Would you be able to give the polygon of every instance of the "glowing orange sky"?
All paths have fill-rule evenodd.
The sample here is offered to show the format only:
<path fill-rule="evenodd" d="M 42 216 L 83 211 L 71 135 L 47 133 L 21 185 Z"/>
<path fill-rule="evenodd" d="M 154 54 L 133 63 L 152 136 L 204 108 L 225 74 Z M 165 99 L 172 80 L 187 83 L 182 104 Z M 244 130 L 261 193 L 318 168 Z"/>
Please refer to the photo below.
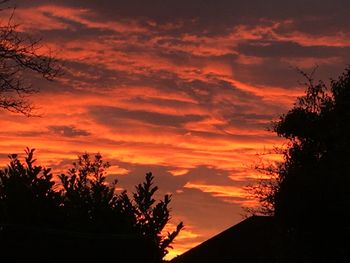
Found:
<path fill-rule="evenodd" d="M 298 67 L 308 70 L 319 64 L 319 78 L 336 77 L 348 62 L 350 37 L 347 31 L 348 25 L 340 12 L 331 24 L 327 5 L 317 4 L 313 9 L 305 7 L 305 14 L 296 8 L 281 7 L 279 2 L 271 1 L 274 5 L 261 6 L 258 0 L 243 4 L 232 1 L 207 1 L 199 7 L 185 1 L 169 1 L 169 7 L 154 1 L 153 9 L 141 1 L 118 3 L 111 1 L 46 1 L 19 1 L 14 20 L 20 24 L 19 30 L 41 37 L 46 46 L 51 48 L 64 65 L 65 74 L 51 84 L 35 77 L 31 83 L 41 88 L 41 92 L 32 98 L 42 118 L 28 118 L 1 111 L 0 152 L 1 162 L 5 164 L 7 153 L 21 153 L 26 146 L 36 148 L 40 162 L 59 171 L 66 168 L 81 152 L 100 152 L 113 166 L 109 173 L 119 178 L 120 186 L 132 191 L 135 184 L 141 181 L 146 172 L 152 171 L 163 193 L 173 193 L 172 211 L 174 224 L 182 219 L 186 227 L 176 242 L 171 257 L 188 249 L 241 220 L 241 204 L 250 204 L 242 188 L 252 180 L 254 173 L 251 168 L 257 160 L 256 155 L 282 142 L 265 129 L 269 123 L 287 110 L 304 88 L 297 83 L 301 78 L 293 68 Z M 302 1 L 293 1 L 294 5 L 303 5 Z M 5 18 L 9 15 L 3 10 L 1 15 Z M 310 30 L 310 23 L 316 30 Z M 341 8 L 336 4 L 331 8 Z"/>

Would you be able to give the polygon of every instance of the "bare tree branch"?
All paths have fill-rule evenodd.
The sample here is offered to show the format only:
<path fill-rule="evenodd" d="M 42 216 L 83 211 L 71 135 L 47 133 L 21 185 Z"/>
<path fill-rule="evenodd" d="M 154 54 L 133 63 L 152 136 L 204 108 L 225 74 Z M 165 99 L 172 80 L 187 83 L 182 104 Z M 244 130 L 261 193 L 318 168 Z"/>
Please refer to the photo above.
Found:
<path fill-rule="evenodd" d="M 52 56 L 51 52 L 41 53 L 42 47 L 40 39 L 35 39 L 28 35 L 18 30 L 18 24 L 13 23 L 13 19 L 15 8 L 6 23 L 0 25 L 0 108 L 13 112 L 20 113 L 29 116 L 33 116 L 32 112 L 34 108 L 28 100 L 28 95 L 38 92 L 38 89 L 32 86 L 27 76 L 30 73 L 35 73 L 40 75 L 45 79 L 51 81 L 61 73 L 61 69 L 56 58 Z M 0 4 L 3 4 L 9 0 L 2 0 Z"/>

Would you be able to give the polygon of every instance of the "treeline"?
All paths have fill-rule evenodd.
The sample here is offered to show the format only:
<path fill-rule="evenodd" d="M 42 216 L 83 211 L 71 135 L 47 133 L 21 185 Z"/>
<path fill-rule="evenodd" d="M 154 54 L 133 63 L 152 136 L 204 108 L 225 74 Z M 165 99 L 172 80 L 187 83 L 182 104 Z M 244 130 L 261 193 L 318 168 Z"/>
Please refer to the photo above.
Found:
<path fill-rule="evenodd" d="M 349 262 L 350 240 L 350 214 L 348 210 L 350 203 L 350 164 L 349 160 L 350 150 L 350 69 L 349 67 L 336 79 L 331 80 L 328 85 L 321 81 L 315 82 L 312 75 L 301 72 L 306 79 L 306 94 L 298 99 L 294 106 L 289 111 L 273 124 L 272 131 L 287 141 L 284 148 L 277 151 L 283 155 L 283 161 L 266 167 L 258 168 L 263 172 L 271 176 L 270 180 L 262 179 L 258 185 L 252 188 L 253 195 L 260 200 L 261 206 L 255 212 L 274 216 L 280 227 L 285 241 L 286 257 L 277 262 Z"/>
<path fill-rule="evenodd" d="M 136 186 L 136 191 L 131 196 L 125 191 L 117 194 L 116 187 L 116 181 L 112 183 L 107 183 L 107 170 L 110 165 L 98 154 L 92 157 L 88 154 L 81 155 L 68 171 L 58 176 L 58 182 L 54 180 L 51 169 L 36 165 L 34 157 L 34 150 L 27 149 L 24 163 L 15 155 L 10 155 L 10 162 L 6 168 L 0 170 L 0 241 L 3 248 L 7 244 L 11 244 L 11 250 L 38 251 L 37 256 L 52 254 L 36 248 L 38 242 L 48 250 L 56 251 L 63 247 L 67 249 L 67 245 L 85 250 L 84 251 L 70 250 L 86 259 L 90 255 L 95 258 L 99 255 L 104 256 L 103 247 L 111 247 L 110 258 L 118 261 L 118 257 L 124 259 L 143 258 L 143 262 L 161 262 L 171 244 L 184 225 L 179 223 L 174 231 L 163 236 L 163 230 L 170 218 L 169 205 L 172 196 L 166 195 L 158 202 L 154 199 L 154 195 L 158 189 L 153 183 L 154 176 L 147 172 L 144 182 Z M 56 247 L 43 243 L 43 239 L 53 243 Z M 21 239 L 26 239 L 27 245 L 20 244 Z M 13 240 L 15 235 L 19 235 L 17 240 Z M 111 242 L 115 242 L 115 247 L 111 246 Z M 59 254 L 66 253 L 61 250 Z M 101 240 L 96 242 L 97 237 Z M 105 241 L 110 243 L 104 245 Z"/>

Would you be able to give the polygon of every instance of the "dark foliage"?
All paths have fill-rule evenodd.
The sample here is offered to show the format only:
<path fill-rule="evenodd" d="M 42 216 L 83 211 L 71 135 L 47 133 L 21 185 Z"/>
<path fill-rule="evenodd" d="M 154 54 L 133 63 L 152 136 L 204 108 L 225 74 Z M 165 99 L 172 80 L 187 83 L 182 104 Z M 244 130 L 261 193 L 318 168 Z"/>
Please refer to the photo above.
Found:
<path fill-rule="evenodd" d="M 164 234 L 163 230 L 170 219 L 169 205 L 171 196 L 165 195 L 163 200 L 156 202 L 153 196 L 158 189 L 153 183 L 153 176 L 150 172 L 146 175 L 145 182 L 136 186 L 136 191 L 131 199 L 125 190 L 119 195 L 116 190 L 116 181 L 108 184 L 106 171 L 110 165 L 102 160 L 102 156 L 98 154 L 91 158 L 89 154 L 80 155 L 78 160 L 68 172 L 59 176 L 60 184 L 55 184 L 49 169 L 34 165 L 33 150 L 26 149 L 25 165 L 15 155 L 11 155 L 8 167 L 0 171 L 0 223 L 2 227 L 0 233 L 0 244 L 6 244 L 28 250 L 28 244 L 47 246 L 49 242 L 66 248 L 66 253 L 72 253 L 72 247 L 89 249 L 94 251 L 95 256 L 102 252 L 103 247 L 98 240 L 111 240 L 120 247 L 115 249 L 120 252 L 119 259 L 135 259 L 138 254 L 144 255 L 144 262 L 161 262 L 171 244 L 182 228 L 183 224 L 179 224 L 173 232 Z M 135 248 L 128 247 L 135 243 Z"/>
<path fill-rule="evenodd" d="M 115 232 L 117 228 L 120 231 L 126 227 L 119 224 L 120 218 L 113 208 L 117 198 L 114 192 L 114 183 L 111 187 L 106 184 L 106 174 L 105 170 L 109 167 L 108 163 L 103 162 L 101 155 L 97 154 L 93 161 L 88 154 L 84 154 L 78 157 L 78 161 L 73 164 L 73 168 L 69 169 L 68 174 L 61 174 L 59 178 L 63 187 L 62 195 L 64 211 L 67 221 L 66 225 L 70 226 L 74 229 L 78 229 L 101 232 Z"/>
<path fill-rule="evenodd" d="M 156 201 L 153 196 L 159 187 L 153 186 L 153 176 L 151 172 L 146 174 L 145 182 L 136 186 L 136 191 L 133 195 L 133 200 L 130 200 L 126 192 L 122 193 L 118 200 L 118 205 L 122 208 L 121 210 L 125 213 L 126 217 L 132 219 L 137 232 L 152 242 L 157 248 L 158 258 L 163 258 L 168 252 L 170 245 L 183 227 L 183 223 L 178 224 L 174 231 L 164 236 L 162 232 L 164 228 L 170 219 L 170 212 L 168 206 L 171 200 L 170 195 L 165 195 L 163 200 L 155 204 Z"/>
<path fill-rule="evenodd" d="M 350 163 L 348 159 L 350 152 L 350 70 L 349 68 L 336 80 L 332 80 L 329 89 L 322 81 L 315 84 L 311 76 L 303 73 L 307 80 L 308 89 L 305 96 L 300 98 L 293 108 L 277 122 L 274 125 L 273 130 L 279 136 L 287 139 L 289 143 L 287 148 L 283 151 L 284 161 L 272 169 L 277 177 L 267 185 L 263 185 L 255 192 L 260 199 L 267 202 L 261 205 L 272 207 L 275 216 L 286 228 L 286 232 L 295 247 L 296 254 L 305 262 L 319 260 L 323 262 L 345 262 L 345 256 L 350 248 L 350 215 L 347 210 L 350 205 Z"/>
<path fill-rule="evenodd" d="M 61 198 L 59 192 L 53 191 L 54 183 L 49 169 L 34 165 L 35 159 L 33 159 L 33 150 L 26 149 L 26 153 L 25 164 L 21 163 L 15 154 L 9 156 L 10 160 L 10 164 L 4 169 L 0 171 L 0 217 L 1 223 L 17 224 L 46 225 L 56 225 L 59 217 L 59 213 Z"/>

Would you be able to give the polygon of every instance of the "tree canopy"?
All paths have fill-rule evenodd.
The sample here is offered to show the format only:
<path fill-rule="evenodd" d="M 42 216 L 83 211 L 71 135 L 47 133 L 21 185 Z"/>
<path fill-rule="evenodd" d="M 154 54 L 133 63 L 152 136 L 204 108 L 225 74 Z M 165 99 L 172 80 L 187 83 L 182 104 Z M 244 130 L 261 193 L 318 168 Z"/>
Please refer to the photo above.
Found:
<path fill-rule="evenodd" d="M 170 195 L 165 195 L 163 200 L 156 202 L 154 195 L 159 188 L 153 185 L 154 176 L 147 172 L 144 182 L 136 186 L 136 190 L 130 198 L 126 191 L 118 193 L 116 187 L 117 182 L 107 182 L 107 170 L 111 164 L 104 161 L 101 155 L 97 154 L 93 157 L 86 153 L 78 157 L 78 159 L 67 172 L 58 176 L 59 183 L 55 182 L 50 169 L 35 165 L 34 150 L 27 149 L 24 164 L 20 161 L 17 155 L 10 155 L 10 164 L 0 172 L 0 225 L 5 226 L 19 227 L 17 226 L 41 227 L 57 231 L 73 233 L 108 234 L 131 237 L 146 245 L 147 251 L 144 262 L 160 262 L 167 253 L 173 241 L 183 227 L 182 222 L 178 224 L 174 231 L 166 234 L 163 231 L 170 219 L 170 213 L 169 206 L 171 199 Z M 7 240 L 0 230 L 0 245 Z M 86 249 L 97 250 L 95 246 Z M 136 249 L 133 253 L 143 253 Z M 33 244 L 39 240 L 30 240 Z M 130 247 L 127 251 L 133 250 Z M 39 241 L 43 240 L 42 236 Z"/>
<path fill-rule="evenodd" d="M 272 212 L 276 219 L 284 225 L 298 246 L 303 251 L 305 258 L 308 253 L 313 260 L 316 254 L 323 255 L 328 251 L 335 259 L 341 257 L 350 246 L 348 237 L 350 228 L 350 216 L 347 210 L 350 205 L 350 163 L 348 159 L 350 152 L 350 68 L 347 68 L 343 74 L 336 80 L 331 80 L 329 86 L 321 81 L 316 84 L 311 75 L 303 73 L 307 80 L 307 88 L 306 95 L 300 98 L 290 111 L 273 124 L 273 131 L 279 136 L 288 140 L 287 148 L 281 151 L 285 160 L 267 171 L 275 175 L 274 179 L 263 183 L 254 190 L 260 200 L 265 212 Z"/>

